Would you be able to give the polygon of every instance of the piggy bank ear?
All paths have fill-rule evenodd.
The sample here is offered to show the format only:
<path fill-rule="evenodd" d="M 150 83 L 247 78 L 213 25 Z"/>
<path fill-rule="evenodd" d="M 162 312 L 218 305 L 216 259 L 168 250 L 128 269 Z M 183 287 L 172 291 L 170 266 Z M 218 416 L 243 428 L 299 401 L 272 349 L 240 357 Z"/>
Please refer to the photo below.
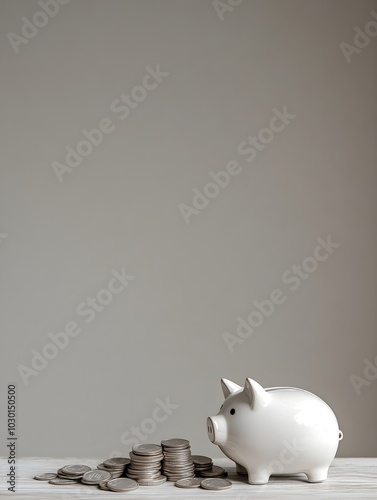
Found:
<path fill-rule="evenodd" d="M 235 383 L 229 380 L 222 378 L 221 381 L 221 385 L 223 392 L 225 398 L 226 398 L 231 394 L 237 391 L 242 389 L 242 387 Z"/>
<path fill-rule="evenodd" d="M 263 387 L 251 378 L 246 378 L 245 382 L 245 386 L 243 391 L 246 395 L 252 408 L 255 409 L 266 406 L 269 400 L 269 396 L 267 392 L 263 388 Z"/>

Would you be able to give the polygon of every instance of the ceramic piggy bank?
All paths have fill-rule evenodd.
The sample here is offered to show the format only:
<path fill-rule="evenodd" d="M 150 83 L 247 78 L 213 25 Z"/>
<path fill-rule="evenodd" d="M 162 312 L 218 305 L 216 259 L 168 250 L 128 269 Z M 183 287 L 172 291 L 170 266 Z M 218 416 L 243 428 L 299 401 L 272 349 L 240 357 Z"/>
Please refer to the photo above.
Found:
<path fill-rule="evenodd" d="M 207 419 L 207 430 L 210 441 L 218 445 L 223 453 L 236 463 L 238 473 L 247 473 L 249 484 L 266 484 L 271 474 L 284 474 L 305 473 L 309 482 L 320 482 L 326 480 L 329 467 L 336 453 L 339 441 L 343 436 L 334 413 L 326 403 L 314 394 L 301 389 L 290 387 L 277 387 L 265 389 L 254 380 L 247 377 L 244 388 L 226 379 L 221 380 L 225 400 L 218 414 Z"/>

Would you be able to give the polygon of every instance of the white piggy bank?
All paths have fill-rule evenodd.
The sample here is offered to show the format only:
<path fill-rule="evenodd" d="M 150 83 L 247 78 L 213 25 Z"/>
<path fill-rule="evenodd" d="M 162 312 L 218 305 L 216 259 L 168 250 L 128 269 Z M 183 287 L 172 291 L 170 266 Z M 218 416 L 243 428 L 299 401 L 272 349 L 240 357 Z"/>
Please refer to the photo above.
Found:
<path fill-rule="evenodd" d="M 247 473 L 249 484 L 266 484 L 271 474 L 284 474 L 305 473 L 309 482 L 321 482 L 327 478 L 329 467 L 337 451 L 339 441 L 343 436 L 334 413 L 326 403 L 314 394 L 298 388 L 286 387 L 263 388 L 254 380 L 247 377 L 244 388 L 226 379 L 221 380 L 225 400 L 218 414 L 207 419 L 207 430 L 210 441 L 218 445 L 223 453 L 237 464 L 237 471 Z"/>

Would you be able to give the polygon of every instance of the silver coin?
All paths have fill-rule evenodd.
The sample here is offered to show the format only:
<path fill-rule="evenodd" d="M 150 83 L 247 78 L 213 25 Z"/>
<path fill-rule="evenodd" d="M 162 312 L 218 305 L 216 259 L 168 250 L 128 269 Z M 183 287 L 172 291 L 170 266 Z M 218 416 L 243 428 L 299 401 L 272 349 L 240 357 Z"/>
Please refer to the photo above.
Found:
<path fill-rule="evenodd" d="M 163 447 L 180 448 L 184 448 L 190 445 L 190 443 L 188 440 L 184 439 L 177 438 L 173 438 L 173 439 L 164 440 L 160 443 Z"/>
<path fill-rule="evenodd" d="M 43 474 L 39 474 L 35 475 L 33 479 L 43 481 L 49 481 L 56 478 L 57 476 L 57 474 L 55 473 L 41 473 Z"/>
<path fill-rule="evenodd" d="M 192 469 L 173 470 L 171 469 L 162 469 L 164 474 L 167 474 L 171 476 L 173 475 L 176 476 L 180 475 L 182 477 L 188 477 L 194 475 L 195 471 Z"/>
<path fill-rule="evenodd" d="M 132 461 L 130 465 L 128 466 L 126 470 L 131 469 L 129 468 L 140 469 L 146 469 L 157 468 L 161 468 L 161 461 L 157 462 L 147 462 L 145 463 Z"/>
<path fill-rule="evenodd" d="M 91 467 L 89 467 L 85 465 L 67 465 L 59 469 L 63 474 L 72 475 L 77 475 L 79 476 L 91 470 Z"/>
<path fill-rule="evenodd" d="M 49 480 L 49 483 L 55 485 L 65 485 L 78 484 L 79 480 L 66 479 L 60 478 L 56 477 L 58 478 L 56 478 Z"/>
<path fill-rule="evenodd" d="M 80 479 L 83 475 L 85 473 L 79 473 L 81 474 L 75 473 L 69 473 L 63 470 L 65 468 L 60 468 L 56 471 L 58 475 L 63 477 L 64 478 L 69 478 L 74 477 L 72 478 Z"/>
<path fill-rule="evenodd" d="M 232 483 L 228 480 L 227 479 L 215 478 L 208 478 L 210 479 L 206 479 L 202 480 L 200 486 L 205 489 L 210 490 L 223 490 L 228 489 L 232 487 Z"/>
<path fill-rule="evenodd" d="M 109 470 L 109 469 L 105 467 L 103 463 L 101 463 L 97 465 L 97 469 L 102 470 Z"/>
<path fill-rule="evenodd" d="M 68 475 L 59 473 L 57 475 L 58 478 L 66 479 L 77 480 L 77 481 L 81 479 L 83 476 Z"/>
<path fill-rule="evenodd" d="M 124 475 L 124 471 L 119 471 L 121 472 L 111 472 L 111 478 L 113 479 L 121 477 Z"/>
<path fill-rule="evenodd" d="M 166 482 L 167 480 L 166 476 L 162 475 L 159 476 L 159 477 L 152 479 L 138 479 L 138 482 L 140 486 L 155 486 L 160 485 Z"/>
<path fill-rule="evenodd" d="M 139 474 L 134 476 L 132 475 L 127 475 L 128 478 L 138 481 L 141 479 L 148 479 L 150 480 L 159 478 L 161 475 L 160 471 L 159 473 L 151 475 Z"/>
<path fill-rule="evenodd" d="M 161 454 L 162 449 L 160 445 L 152 444 L 140 444 L 133 446 L 132 450 L 135 454 L 142 455 L 150 455 Z"/>
<path fill-rule="evenodd" d="M 194 466 L 195 464 L 195 468 L 197 471 L 206 470 L 211 470 L 213 464 L 211 464 L 207 466 L 197 466 L 195 463 Z"/>
<path fill-rule="evenodd" d="M 173 464 L 177 463 L 188 464 L 194 465 L 191 459 L 186 457 L 184 458 L 168 459 L 164 459 L 163 464 Z"/>
<path fill-rule="evenodd" d="M 161 469 L 160 468 L 146 469 L 135 469 L 130 467 L 127 471 L 126 474 L 128 473 L 129 474 L 148 473 L 152 474 L 153 473 L 160 472 Z"/>
<path fill-rule="evenodd" d="M 194 478 L 195 476 L 193 473 L 192 475 L 174 476 L 167 475 L 168 481 L 170 482 L 174 482 L 174 483 L 182 479 L 190 478 Z"/>
<path fill-rule="evenodd" d="M 177 472 L 185 470 L 190 470 L 194 471 L 195 469 L 196 468 L 192 465 L 185 465 L 177 464 L 174 464 L 170 465 L 164 465 L 162 468 L 166 470 L 176 470 Z"/>
<path fill-rule="evenodd" d="M 191 450 L 191 446 L 189 445 L 187 445 L 182 446 L 163 446 L 163 449 L 164 453 L 176 454 L 181 453 L 185 453 Z"/>
<path fill-rule="evenodd" d="M 185 467 L 189 466 L 191 467 L 195 467 L 195 466 L 191 460 L 177 460 L 175 461 L 165 461 L 163 462 L 163 466 L 180 466 Z"/>
<path fill-rule="evenodd" d="M 85 473 L 82 478 L 81 481 L 86 484 L 98 485 L 100 481 L 107 480 L 111 479 L 111 473 L 109 472 L 97 469 L 98 470 L 92 470 L 88 472 Z"/>
<path fill-rule="evenodd" d="M 196 488 L 200 487 L 202 480 L 201 478 L 191 477 L 193 478 L 184 478 L 179 480 L 175 482 L 175 486 L 182 488 Z"/>
<path fill-rule="evenodd" d="M 157 463 L 161 461 L 164 457 L 161 453 L 161 455 L 158 455 L 152 458 L 151 456 L 145 457 L 136 455 L 131 452 L 130 453 L 131 462 L 146 463 Z"/>
<path fill-rule="evenodd" d="M 107 486 L 107 482 L 109 481 L 105 480 L 102 480 L 104 481 L 100 481 L 100 483 L 98 485 L 101 490 L 107 491 L 111 491 Z"/>
<path fill-rule="evenodd" d="M 136 462 L 132 461 L 130 465 L 127 468 L 128 471 L 130 468 L 141 469 L 147 469 L 160 468 L 161 466 L 161 462 L 148 462 L 144 463 Z"/>
<path fill-rule="evenodd" d="M 124 469 L 128 466 L 112 466 L 114 467 L 107 466 L 103 464 L 104 465 L 100 468 L 103 470 L 111 471 L 115 471 L 126 470 Z"/>
<path fill-rule="evenodd" d="M 126 472 L 126 474 L 137 474 L 142 472 L 152 474 L 160 471 L 161 470 L 158 466 L 158 468 L 147 468 L 149 469 L 135 468 L 129 467 Z"/>
<path fill-rule="evenodd" d="M 104 461 L 103 464 L 104 466 L 113 467 L 118 467 L 127 465 L 130 463 L 130 459 L 125 457 L 113 457 L 115 458 L 110 458 Z"/>
<path fill-rule="evenodd" d="M 161 472 L 160 470 L 150 471 L 130 471 L 129 469 L 126 473 L 127 477 L 133 477 L 131 478 L 139 477 L 143 477 L 141 476 L 148 477 L 157 477 Z"/>
<path fill-rule="evenodd" d="M 140 485 L 135 481 L 131 479 L 127 478 L 120 478 L 118 479 L 111 479 L 111 480 L 107 482 L 107 487 L 112 491 L 122 492 L 123 491 L 129 491 L 137 489 Z"/>
<path fill-rule="evenodd" d="M 191 456 L 191 449 L 187 449 L 176 451 L 176 450 L 171 452 L 169 451 L 165 448 L 163 453 L 165 457 L 172 457 L 187 456 Z"/>
<path fill-rule="evenodd" d="M 223 476 L 227 476 L 227 471 L 221 467 L 215 465 L 211 468 L 213 469 L 201 471 L 200 473 L 202 477 L 214 478 Z"/>
<path fill-rule="evenodd" d="M 198 455 L 192 455 L 191 457 L 195 465 L 202 466 L 210 465 L 213 463 L 211 458 L 209 457 Z"/>

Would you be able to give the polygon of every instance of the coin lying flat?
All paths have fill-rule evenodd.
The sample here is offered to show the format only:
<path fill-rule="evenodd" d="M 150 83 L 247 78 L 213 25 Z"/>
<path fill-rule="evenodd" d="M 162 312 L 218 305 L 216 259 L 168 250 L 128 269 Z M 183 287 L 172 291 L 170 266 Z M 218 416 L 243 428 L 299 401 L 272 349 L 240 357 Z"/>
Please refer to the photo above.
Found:
<path fill-rule="evenodd" d="M 92 468 L 85 465 L 66 465 L 60 469 L 63 474 L 72 475 L 82 475 L 86 472 L 90 471 L 91 469 Z"/>
<path fill-rule="evenodd" d="M 157 461 L 161 461 L 164 457 L 165 456 L 161 453 L 154 455 L 146 455 L 136 454 L 130 451 L 129 455 L 132 462 L 145 463 L 153 463 Z"/>
<path fill-rule="evenodd" d="M 209 478 L 222 477 L 226 477 L 227 475 L 227 471 L 221 467 L 214 465 L 212 469 L 200 471 L 200 475 L 203 477 Z"/>
<path fill-rule="evenodd" d="M 59 473 L 58 472 L 57 477 L 63 479 L 67 479 L 79 481 L 82 477 L 83 476 L 67 475 L 63 474 Z"/>
<path fill-rule="evenodd" d="M 120 478 L 116 479 L 111 479 L 111 480 L 107 482 L 107 487 L 112 491 L 118 492 L 122 492 L 134 490 L 138 488 L 139 484 L 135 481 L 131 479 L 127 478 Z"/>
<path fill-rule="evenodd" d="M 179 480 L 175 482 L 175 486 L 179 487 L 180 488 L 199 488 L 203 479 L 194 477 L 191 478 L 184 478 Z"/>
<path fill-rule="evenodd" d="M 58 478 L 51 479 L 49 482 L 50 484 L 59 485 L 65 485 L 74 484 L 78 484 L 79 480 L 66 479 L 60 478 L 56 477 Z"/>
<path fill-rule="evenodd" d="M 85 473 L 81 479 L 81 483 L 82 482 L 89 485 L 98 485 L 101 481 L 106 480 L 110 480 L 111 478 L 111 473 L 109 472 L 97 469 L 98 470 L 92 470 L 88 472 Z"/>
<path fill-rule="evenodd" d="M 130 463 L 130 459 L 125 457 L 112 457 L 114 458 L 110 458 L 104 461 L 103 464 L 106 467 L 124 467 L 124 466 L 129 464 Z"/>
<path fill-rule="evenodd" d="M 162 446 L 166 448 L 172 447 L 173 448 L 185 448 L 189 446 L 190 445 L 189 441 L 185 439 L 173 438 L 174 439 L 163 440 L 161 443 Z"/>
<path fill-rule="evenodd" d="M 232 483 L 228 480 L 227 479 L 215 478 L 210 478 L 202 480 L 200 485 L 203 489 L 212 490 L 221 490 L 228 489 L 232 487 Z"/>
<path fill-rule="evenodd" d="M 160 455 L 162 451 L 162 449 L 160 445 L 152 444 L 140 444 L 133 446 L 132 450 L 134 454 L 149 455 Z"/>
<path fill-rule="evenodd" d="M 160 485 L 166 482 L 167 478 L 165 477 L 167 476 L 161 475 L 159 477 L 152 479 L 143 479 L 141 478 L 137 480 L 140 486 L 155 486 Z"/>
<path fill-rule="evenodd" d="M 191 457 L 196 467 L 197 466 L 201 466 L 212 465 L 212 459 L 209 457 L 198 455 L 192 455 L 192 457 Z"/>
<path fill-rule="evenodd" d="M 35 476 L 34 477 L 35 480 L 45 481 L 49 481 L 56 478 L 57 476 L 57 474 L 55 473 L 43 473 Z"/>

